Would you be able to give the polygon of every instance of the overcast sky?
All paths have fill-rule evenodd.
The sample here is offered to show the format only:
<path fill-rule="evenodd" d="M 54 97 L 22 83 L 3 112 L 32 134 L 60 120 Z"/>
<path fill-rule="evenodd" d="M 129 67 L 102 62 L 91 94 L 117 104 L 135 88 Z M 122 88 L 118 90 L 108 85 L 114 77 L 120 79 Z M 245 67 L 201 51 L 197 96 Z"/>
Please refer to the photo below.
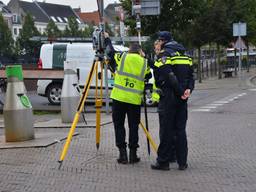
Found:
<path fill-rule="evenodd" d="M 97 1 L 95 0 L 45 0 L 45 2 L 50 3 L 61 4 L 65 5 L 69 5 L 73 8 L 76 8 L 81 7 L 82 11 L 85 12 L 85 11 L 88 12 L 97 10 Z M 120 2 L 117 0 L 104 0 L 104 4 L 105 8 L 109 3 Z M 3 3 L 7 5 L 10 0 L 1 0 Z M 32 0 L 24 0 L 22 1 L 27 1 L 32 2 Z M 41 2 L 44 0 L 38 0 L 37 1 Z"/>

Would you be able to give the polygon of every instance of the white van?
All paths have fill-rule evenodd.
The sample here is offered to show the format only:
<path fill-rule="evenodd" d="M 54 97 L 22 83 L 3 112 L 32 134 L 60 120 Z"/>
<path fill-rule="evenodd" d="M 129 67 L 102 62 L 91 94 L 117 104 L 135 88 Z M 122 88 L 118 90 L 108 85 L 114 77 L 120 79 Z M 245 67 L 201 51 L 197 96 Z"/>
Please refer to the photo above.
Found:
<path fill-rule="evenodd" d="M 93 49 L 92 43 L 55 43 L 51 44 L 43 44 L 40 51 L 40 58 L 38 64 L 38 68 L 45 69 L 63 69 L 65 59 L 66 60 L 73 60 L 78 63 L 79 79 L 79 86 L 82 90 L 85 83 L 88 75 L 93 63 L 95 56 L 95 52 Z M 42 96 L 47 97 L 51 104 L 60 104 L 61 93 L 62 85 L 63 80 L 38 80 L 37 85 L 37 93 Z M 128 51 L 128 48 L 118 45 L 114 45 L 115 51 Z M 113 79 L 111 79 L 111 74 L 112 73 L 108 72 L 108 80 L 109 78 L 108 84 L 111 90 L 112 87 Z M 91 85 L 90 90 L 95 89 L 95 80 Z M 93 91 L 90 91 L 88 97 L 89 98 L 94 96 Z M 103 89 L 105 86 L 105 81 L 103 81 Z"/>

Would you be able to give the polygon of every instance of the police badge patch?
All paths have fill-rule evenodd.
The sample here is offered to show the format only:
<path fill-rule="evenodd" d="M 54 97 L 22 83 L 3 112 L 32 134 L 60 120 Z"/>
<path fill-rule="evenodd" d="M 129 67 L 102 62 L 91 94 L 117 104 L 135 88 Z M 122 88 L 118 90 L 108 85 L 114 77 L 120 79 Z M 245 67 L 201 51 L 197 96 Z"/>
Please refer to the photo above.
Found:
<path fill-rule="evenodd" d="M 161 61 L 164 65 L 166 62 L 167 58 L 168 57 L 164 56 L 162 58 L 161 56 Z"/>

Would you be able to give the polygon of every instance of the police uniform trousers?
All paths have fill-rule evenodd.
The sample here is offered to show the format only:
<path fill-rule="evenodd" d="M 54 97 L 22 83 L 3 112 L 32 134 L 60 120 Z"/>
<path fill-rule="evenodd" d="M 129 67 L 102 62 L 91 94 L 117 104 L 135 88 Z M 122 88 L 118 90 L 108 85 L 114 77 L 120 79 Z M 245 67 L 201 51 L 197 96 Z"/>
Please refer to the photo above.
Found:
<path fill-rule="evenodd" d="M 173 144 L 175 144 L 177 163 L 180 165 L 185 165 L 187 162 L 188 149 L 187 144 L 186 128 L 187 116 L 187 102 L 178 98 L 174 94 L 171 89 L 163 89 L 163 93 L 160 98 L 158 108 L 160 127 L 160 144 L 158 148 L 157 154 L 158 154 L 157 160 L 159 164 L 169 164 L 170 156 L 173 152 Z"/>
<path fill-rule="evenodd" d="M 138 134 L 138 129 L 140 121 L 140 115 L 141 109 L 140 105 L 136 105 L 118 101 L 113 99 L 112 108 L 112 117 L 114 125 L 116 144 L 116 145 L 119 149 L 122 148 L 126 148 L 127 145 L 125 140 L 126 136 L 125 125 L 124 127 L 125 122 L 125 118 L 127 114 L 128 119 L 129 133 L 129 148 L 131 149 L 135 149 L 139 147 L 138 142 L 139 139 Z"/>

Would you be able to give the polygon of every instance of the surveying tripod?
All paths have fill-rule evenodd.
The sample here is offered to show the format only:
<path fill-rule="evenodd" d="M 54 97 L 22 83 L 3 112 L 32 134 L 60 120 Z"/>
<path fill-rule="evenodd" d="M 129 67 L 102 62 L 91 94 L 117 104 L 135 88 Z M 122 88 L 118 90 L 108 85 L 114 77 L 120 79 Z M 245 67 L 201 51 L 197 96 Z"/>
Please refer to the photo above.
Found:
<path fill-rule="evenodd" d="M 58 159 L 59 165 L 59 169 L 61 168 L 62 164 L 67 153 L 69 147 L 76 127 L 83 109 L 92 81 L 94 74 L 96 79 L 95 90 L 95 96 L 96 118 L 96 147 L 98 150 L 100 143 L 100 126 L 101 112 L 103 93 L 103 88 L 102 90 L 103 82 L 103 65 L 109 64 L 107 63 L 109 62 L 103 58 L 100 54 L 96 53 L 94 61 L 88 76 L 81 96 L 79 102 L 71 127 L 68 134 L 67 139 L 64 146 L 59 161 Z M 157 147 L 151 136 L 148 131 L 140 121 L 140 124 L 145 133 L 147 138 L 149 142 L 152 146 L 155 151 L 157 151 Z M 98 87 L 99 89 L 98 82 L 98 68 L 100 65 L 100 93 L 98 93 Z"/>

